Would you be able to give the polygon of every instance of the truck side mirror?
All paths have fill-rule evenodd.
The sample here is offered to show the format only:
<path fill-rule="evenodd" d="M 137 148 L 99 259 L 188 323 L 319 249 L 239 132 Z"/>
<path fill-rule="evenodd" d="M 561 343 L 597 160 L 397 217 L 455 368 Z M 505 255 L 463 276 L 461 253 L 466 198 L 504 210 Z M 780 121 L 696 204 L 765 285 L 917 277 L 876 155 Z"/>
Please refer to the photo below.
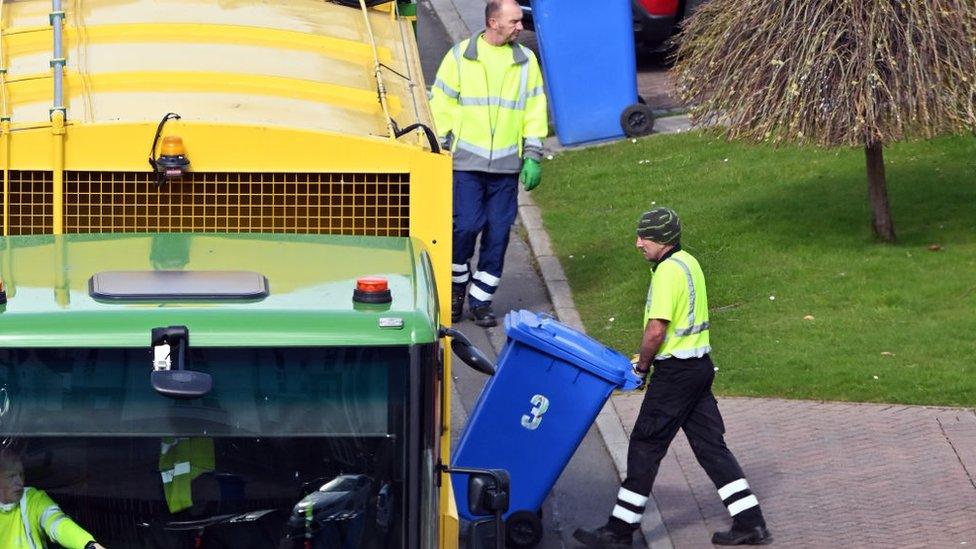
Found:
<path fill-rule="evenodd" d="M 441 465 L 441 470 L 446 473 L 468 475 L 468 501 L 469 511 L 473 516 L 494 515 L 493 519 L 477 521 L 473 524 L 475 528 L 472 532 L 475 542 L 470 545 L 474 548 L 479 548 L 484 545 L 479 541 L 483 536 L 482 527 L 490 523 L 494 523 L 495 533 L 493 537 L 496 549 L 504 549 L 505 543 L 503 514 L 509 509 L 510 477 L 507 471 L 502 469 L 484 469 L 453 467 L 448 467 Z"/>
<path fill-rule="evenodd" d="M 484 473 L 478 473 L 470 474 L 468 478 L 468 505 L 470 513 L 477 516 L 484 515 L 503 514 L 509 509 L 510 479 L 507 470 L 497 469 L 491 469 Z"/>
<path fill-rule="evenodd" d="M 451 349 L 462 361 L 475 370 L 486 375 L 491 376 L 495 374 L 495 365 L 485 356 L 483 352 L 471 343 L 462 332 L 449 328 L 441 327 L 439 331 L 439 336 L 442 337 L 448 336 L 452 338 Z"/>

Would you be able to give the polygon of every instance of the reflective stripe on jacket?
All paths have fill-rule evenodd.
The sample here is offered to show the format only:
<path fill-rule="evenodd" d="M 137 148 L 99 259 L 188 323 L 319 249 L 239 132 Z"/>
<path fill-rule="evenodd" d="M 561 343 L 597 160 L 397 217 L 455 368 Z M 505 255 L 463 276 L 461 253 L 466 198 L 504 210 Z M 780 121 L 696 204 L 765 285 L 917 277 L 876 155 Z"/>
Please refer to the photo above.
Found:
<path fill-rule="evenodd" d="M 448 52 L 441 64 L 431 91 L 431 105 L 437 133 L 443 144 L 452 150 L 454 169 L 461 171 L 479 171 L 495 173 L 516 173 L 520 171 L 523 157 L 540 160 L 542 155 L 542 141 L 548 134 L 547 105 L 539 63 L 532 52 L 520 44 L 511 44 L 512 62 L 505 73 L 499 96 L 488 90 L 487 71 L 477 53 L 480 32 L 456 45 Z"/>
<path fill-rule="evenodd" d="M 654 359 L 658 360 L 673 357 L 682 359 L 699 358 L 710 352 L 708 303 L 704 275 L 697 260 L 689 253 L 679 250 L 663 261 L 654 269 L 645 307 L 644 326 L 653 318 L 669 321 L 665 338 Z"/>
<path fill-rule="evenodd" d="M 7 549 L 43 549 L 48 547 L 48 539 L 67 549 L 83 549 L 86 544 L 95 538 L 79 526 L 59 508 L 57 504 L 42 490 L 25 487 L 19 503 L 7 511 L 0 512 L 0 547 Z"/>
<path fill-rule="evenodd" d="M 175 513 L 191 507 L 193 503 L 191 485 L 193 480 L 204 473 L 213 472 L 215 467 L 214 439 L 207 437 L 182 438 L 164 438 L 161 443 L 161 451 L 158 465 L 163 485 L 164 495 L 170 512 Z"/>

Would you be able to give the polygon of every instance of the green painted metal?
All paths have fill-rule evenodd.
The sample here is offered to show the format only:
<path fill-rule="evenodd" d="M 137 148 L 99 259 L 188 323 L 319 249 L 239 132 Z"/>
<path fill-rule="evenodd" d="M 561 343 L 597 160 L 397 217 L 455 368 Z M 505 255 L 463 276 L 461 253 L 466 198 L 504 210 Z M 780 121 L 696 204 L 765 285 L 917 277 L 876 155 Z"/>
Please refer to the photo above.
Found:
<path fill-rule="evenodd" d="M 434 342 L 437 326 L 436 292 L 423 243 L 411 238 L 304 235 L 170 233 L 166 234 L 111 234 L 23 236 L 0 238 L 0 269 L 9 301 L 0 307 L 0 347 L 148 347 L 152 327 L 184 325 L 189 328 L 191 346 L 223 347 L 403 345 Z M 89 295 L 88 280 L 97 272 L 116 270 L 243 270 L 259 272 L 269 280 L 269 297 L 253 301 L 148 301 L 112 302 L 95 300 Z M 389 305 L 360 305 L 351 300 L 357 277 L 372 275 L 387 277 L 393 300 Z M 379 319 L 400 319 L 403 328 L 381 328 Z"/>

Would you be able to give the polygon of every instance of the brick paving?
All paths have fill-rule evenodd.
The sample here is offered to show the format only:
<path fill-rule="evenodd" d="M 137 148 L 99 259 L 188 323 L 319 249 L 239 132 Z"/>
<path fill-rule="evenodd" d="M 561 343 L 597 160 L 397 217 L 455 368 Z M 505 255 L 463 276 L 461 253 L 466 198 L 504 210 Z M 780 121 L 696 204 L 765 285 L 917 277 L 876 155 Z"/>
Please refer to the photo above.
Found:
<path fill-rule="evenodd" d="M 738 398 L 722 398 L 719 403 L 727 426 L 727 442 L 735 453 L 762 505 L 777 545 L 787 547 L 976 547 L 976 411 L 968 409 Z M 653 493 L 675 549 L 707 546 L 711 531 L 728 528 L 729 520 L 711 482 L 697 464 L 684 436 L 680 434 L 665 459 Z M 643 394 L 614 395 L 614 405 L 629 435 Z"/>

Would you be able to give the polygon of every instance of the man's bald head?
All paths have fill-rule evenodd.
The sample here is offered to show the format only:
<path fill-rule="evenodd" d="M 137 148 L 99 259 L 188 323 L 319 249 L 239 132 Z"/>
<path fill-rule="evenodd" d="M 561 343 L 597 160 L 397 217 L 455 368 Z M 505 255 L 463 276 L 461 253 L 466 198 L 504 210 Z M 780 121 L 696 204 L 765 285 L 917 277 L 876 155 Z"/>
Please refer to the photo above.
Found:
<path fill-rule="evenodd" d="M 522 9 L 515 0 L 487 0 L 485 11 L 485 38 L 490 44 L 498 46 L 514 42 L 522 28 Z"/>

